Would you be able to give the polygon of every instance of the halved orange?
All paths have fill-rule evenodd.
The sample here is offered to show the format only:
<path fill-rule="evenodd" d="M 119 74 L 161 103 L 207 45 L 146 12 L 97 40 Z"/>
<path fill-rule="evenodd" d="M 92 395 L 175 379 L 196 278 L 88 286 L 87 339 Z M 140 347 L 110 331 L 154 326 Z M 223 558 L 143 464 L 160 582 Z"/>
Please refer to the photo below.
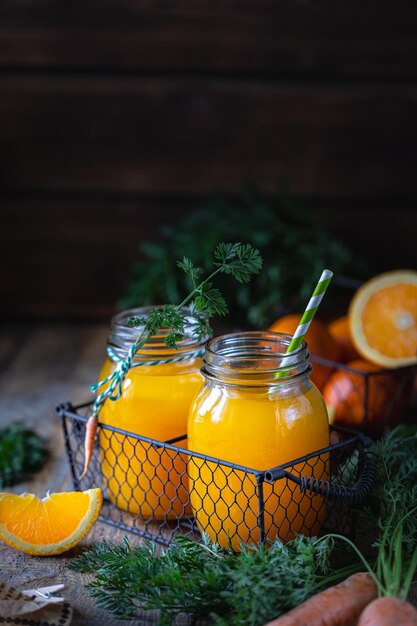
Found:
<path fill-rule="evenodd" d="M 97 488 L 82 492 L 68 492 L 48 494 L 42 500 L 33 494 L 16 495 L 11 493 L 0 492 L 0 539 L 9 545 L 26 553 L 39 556 L 59 554 L 68 550 L 77 544 L 87 535 L 99 516 L 102 504 L 102 496 L 101 489 Z"/>
<path fill-rule="evenodd" d="M 417 363 L 417 272 L 409 270 L 399 270 L 382 274 L 370 280 L 359 289 L 354 296 L 349 309 L 349 320 L 352 339 L 356 348 L 362 357 L 382 367 L 400 367 Z"/>

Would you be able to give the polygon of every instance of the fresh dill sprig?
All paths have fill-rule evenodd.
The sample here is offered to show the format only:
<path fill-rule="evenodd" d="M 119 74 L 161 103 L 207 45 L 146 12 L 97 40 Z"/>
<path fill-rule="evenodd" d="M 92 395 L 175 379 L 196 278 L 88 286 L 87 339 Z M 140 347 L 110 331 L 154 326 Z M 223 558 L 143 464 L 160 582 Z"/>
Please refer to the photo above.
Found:
<path fill-rule="evenodd" d="M 243 547 L 239 554 L 224 550 L 206 538 L 200 543 L 181 536 L 158 557 L 154 543 L 146 542 L 139 546 L 131 547 L 126 537 L 121 546 L 106 542 L 96 545 L 67 566 L 74 571 L 94 573 L 94 580 L 86 585 L 97 603 L 119 617 L 129 618 L 141 611 L 159 610 L 159 624 L 167 626 L 180 614 L 187 614 L 196 620 L 210 617 L 215 626 L 258 626 L 299 604 L 314 592 L 325 586 L 327 577 L 333 573 L 328 563 L 333 547 L 333 540 L 299 536 L 286 544 L 276 539 L 270 546 Z"/>
<path fill-rule="evenodd" d="M 35 432 L 27 428 L 21 422 L 17 422 L 0 429 L 0 489 L 18 483 L 31 473 L 40 469 L 46 459 L 47 453 L 44 443 Z"/>
<path fill-rule="evenodd" d="M 262 258 L 258 250 L 250 245 L 239 243 L 219 243 L 215 249 L 213 264 L 215 268 L 205 279 L 201 280 L 203 269 L 194 265 L 192 261 L 186 257 L 177 262 L 177 266 L 185 272 L 192 284 L 192 290 L 182 301 L 179 305 L 168 304 L 151 310 L 146 317 L 131 317 L 128 324 L 133 327 L 142 327 L 142 331 L 137 341 L 137 350 L 141 347 L 159 330 L 163 328 L 168 330 L 165 340 L 166 345 L 170 348 L 175 348 L 184 335 L 185 316 L 182 310 L 187 305 L 193 318 L 193 334 L 199 340 L 211 333 L 208 319 L 214 315 L 224 316 L 229 312 L 225 299 L 219 289 L 213 286 L 213 279 L 219 274 L 226 274 L 231 276 L 241 283 L 249 282 L 253 274 L 258 274 L 262 267 Z"/>
<path fill-rule="evenodd" d="M 362 526 L 365 530 L 379 528 L 382 537 L 388 525 L 404 516 L 404 524 L 402 532 L 402 541 L 412 549 L 417 543 L 417 515 L 408 513 L 414 509 L 417 502 L 417 426 L 400 425 L 374 444 L 373 449 L 378 458 L 378 472 L 376 486 L 371 497 L 368 499 L 367 506 L 357 511 Z M 376 545 L 380 545 L 377 540 Z"/>

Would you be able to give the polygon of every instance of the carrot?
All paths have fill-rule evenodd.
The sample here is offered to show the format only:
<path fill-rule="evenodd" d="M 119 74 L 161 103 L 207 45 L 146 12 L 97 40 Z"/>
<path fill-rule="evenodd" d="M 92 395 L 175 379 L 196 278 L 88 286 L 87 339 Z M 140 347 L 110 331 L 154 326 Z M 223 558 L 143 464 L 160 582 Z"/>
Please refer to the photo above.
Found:
<path fill-rule="evenodd" d="M 80 481 L 86 474 L 92 457 L 95 438 L 98 425 L 98 419 L 96 415 L 92 415 L 88 420 L 86 426 L 85 440 L 84 444 L 85 452 L 85 459 L 84 468 L 82 473 L 80 477 Z"/>
<path fill-rule="evenodd" d="M 362 613 L 358 622 L 358 626 L 417 626 L 417 611 L 415 607 L 405 600 L 395 597 L 386 596 L 376 599 L 369 604 Z"/>
<path fill-rule="evenodd" d="M 417 626 L 417 611 L 406 599 L 417 570 L 417 546 L 413 551 L 410 558 L 408 545 L 403 541 L 406 518 L 414 519 L 417 510 L 417 506 L 406 505 L 401 511 L 398 500 L 393 497 L 391 514 L 384 521 L 385 528 L 379 543 L 374 572 L 363 555 L 350 539 L 333 534 L 329 535 L 343 540 L 351 546 L 365 565 L 377 589 L 378 598 L 364 606 L 358 622 L 358 626 Z"/>
<path fill-rule="evenodd" d="M 341 583 L 313 596 L 303 603 L 279 618 L 271 622 L 266 626 L 356 626 L 359 617 L 365 607 L 377 597 L 377 587 L 371 575 L 367 573 L 358 573 L 351 576 Z"/>

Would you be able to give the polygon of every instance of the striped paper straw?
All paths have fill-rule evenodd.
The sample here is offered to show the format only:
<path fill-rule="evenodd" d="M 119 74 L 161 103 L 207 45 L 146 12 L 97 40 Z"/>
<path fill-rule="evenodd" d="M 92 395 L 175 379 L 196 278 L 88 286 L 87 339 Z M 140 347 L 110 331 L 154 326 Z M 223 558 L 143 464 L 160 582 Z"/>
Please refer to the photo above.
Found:
<path fill-rule="evenodd" d="M 296 350 L 302 343 L 310 325 L 321 302 L 334 273 L 329 270 L 325 269 L 322 274 L 302 316 L 300 322 L 286 351 L 286 354 L 290 353 Z M 276 374 L 276 379 L 286 374 L 283 370 Z M 281 367 L 286 365 L 284 358 Z"/>

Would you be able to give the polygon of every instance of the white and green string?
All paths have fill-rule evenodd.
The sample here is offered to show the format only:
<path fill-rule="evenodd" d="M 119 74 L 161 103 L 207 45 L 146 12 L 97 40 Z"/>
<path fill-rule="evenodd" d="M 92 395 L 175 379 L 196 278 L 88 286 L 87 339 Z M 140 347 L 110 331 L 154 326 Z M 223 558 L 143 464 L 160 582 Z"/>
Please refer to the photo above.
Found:
<path fill-rule="evenodd" d="M 174 357 L 149 361 L 140 361 L 134 362 L 134 358 L 138 349 L 137 342 L 133 342 L 125 359 L 118 358 L 110 346 L 106 351 L 110 359 L 116 363 L 116 367 L 111 374 L 90 387 L 92 392 L 96 392 L 108 383 L 108 387 L 97 396 L 93 406 L 93 415 L 97 416 L 106 400 L 116 401 L 123 394 L 123 383 L 129 370 L 136 367 L 145 366 L 153 366 L 184 361 L 193 359 L 203 355 L 204 351 L 204 347 L 194 351 L 188 351 L 185 353 Z"/>
<path fill-rule="evenodd" d="M 192 359 L 203 354 L 204 347 L 165 359 L 161 359 L 149 361 L 140 361 L 134 362 L 134 358 L 136 354 L 149 338 L 143 341 L 143 333 L 138 338 L 130 347 L 126 358 L 122 359 L 118 358 L 111 348 L 108 348 L 108 355 L 117 365 L 111 374 L 90 387 L 91 391 L 96 392 L 104 386 L 109 385 L 96 397 L 93 407 L 92 412 L 87 421 L 85 436 L 85 452 L 84 469 L 78 480 L 83 479 L 86 475 L 93 452 L 93 446 L 98 425 L 98 416 L 106 400 L 116 401 L 123 394 L 123 383 L 127 374 L 131 368 L 141 366 L 153 366 L 168 363 L 178 362 Z"/>

